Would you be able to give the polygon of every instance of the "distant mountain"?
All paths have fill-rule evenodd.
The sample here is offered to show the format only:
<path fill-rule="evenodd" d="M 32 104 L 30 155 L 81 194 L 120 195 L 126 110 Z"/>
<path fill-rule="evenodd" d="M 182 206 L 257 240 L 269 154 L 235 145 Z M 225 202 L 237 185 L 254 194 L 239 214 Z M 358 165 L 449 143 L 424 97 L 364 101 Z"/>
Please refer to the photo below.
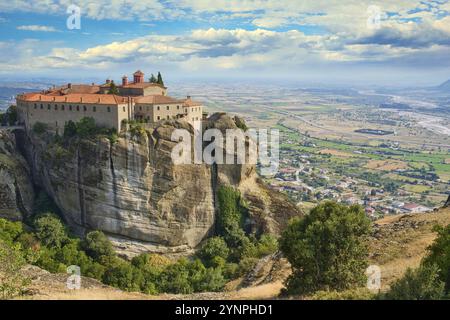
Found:
<path fill-rule="evenodd" d="M 437 89 L 442 90 L 450 90 L 450 80 L 447 80 L 437 87 Z"/>

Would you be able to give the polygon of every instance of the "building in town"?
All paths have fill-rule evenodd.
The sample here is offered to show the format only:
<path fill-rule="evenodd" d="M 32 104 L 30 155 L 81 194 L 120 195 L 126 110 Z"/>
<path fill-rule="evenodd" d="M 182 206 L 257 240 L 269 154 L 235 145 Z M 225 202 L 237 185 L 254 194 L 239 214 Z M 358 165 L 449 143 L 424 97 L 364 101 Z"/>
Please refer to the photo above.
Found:
<path fill-rule="evenodd" d="M 55 87 L 39 92 L 21 94 L 16 97 L 19 120 L 29 130 L 38 122 L 46 124 L 49 128 L 61 133 L 69 120 L 76 122 L 85 117 L 92 117 L 99 126 L 114 128 L 118 131 L 124 129 L 125 120 L 142 120 L 148 122 L 155 122 L 167 119 L 180 119 L 191 123 L 202 120 L 203 106 L 198 102 L 192 100 L 190 96 L 184 99 L 176 99 L 167 95 L 167 88 L 160 84 L 151 82 L 145 82 L 144 73 L 139 70 L 133 74 L 133 81 L 129 82 L 127 76 L 123 76 L 121 84 L 115 84 L 113 80 L 107 79 L 105 83 L 100 85 L 92 84 L 69 84 L 59 87 Z M 110 90 L 112 86 L 117 88 L 113 95 Z"/>

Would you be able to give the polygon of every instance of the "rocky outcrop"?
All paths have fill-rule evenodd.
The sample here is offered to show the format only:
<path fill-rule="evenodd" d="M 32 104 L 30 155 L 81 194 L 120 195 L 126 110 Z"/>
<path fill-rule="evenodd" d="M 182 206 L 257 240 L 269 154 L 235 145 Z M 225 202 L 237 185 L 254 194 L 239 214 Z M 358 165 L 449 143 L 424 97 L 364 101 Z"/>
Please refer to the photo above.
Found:
<path fill-rule="evenodd" d="M 449 196 L 443 207 L 445 208 L 450 207 L 450 194 Z"/>
<path fill-rule="evenodd" d="M 246 164 L 219 165 L 193 164 L 175 165 L 171 159 L 171 152 L 176 143 L 170 140 L 173 129 L 186 129 L 193 135 L 193 129 L 188 123 L 169 120 L 157 126 L 133 135 L 127 133 L 112 144 L 106 137 L 93 140 L 78 140 L 62 146 L 52 142 L 53 137 L 37 136 L 31 133 L 25 142 L 27 158 L 32 168 L 34 181 L 50 195 L 61 210 L 66 221 L 72 228 L 81 234 L 86 231 L 95 229 L 104 231 L 123 254 L 132 255 L 145 251 L 164 253 L 185 252 L 197 246 L 204 238 L 213 233 L 217 209 L 215 195 L 220 185 L 232 185 L 239 189 L 248 201 L 250 209 L 249 223 L 256 232 L 265 231 L 278 232 L 287 219 L 286 217 L 299 214 L 296 208 L 279 195 L 274 196 L 258 179 L 254 165 Z M 234 120 L 224 114 L 215 114 L 204 128 L 216 128 L 223 130 L 236 127 Z"/>
<path fill-rule="evenodd" d="M 21 220 L 26 216 L 32 213 L 34 197 L 34 193 L 32 183 L 30 177 L 30 171 L 27 163 L 17 149 L 15 135 L 11 132 L 0 129 L 0 218 L 6 218 L 12 220 Z"/>

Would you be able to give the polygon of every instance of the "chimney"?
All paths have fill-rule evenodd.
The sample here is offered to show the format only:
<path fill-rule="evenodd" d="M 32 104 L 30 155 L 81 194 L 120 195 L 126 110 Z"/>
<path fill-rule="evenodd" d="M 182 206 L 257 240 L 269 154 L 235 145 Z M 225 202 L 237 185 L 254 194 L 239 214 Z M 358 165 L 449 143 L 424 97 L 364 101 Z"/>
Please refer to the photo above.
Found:
<path fill-rule="evenodd" d="M 124 86 L 128 85 L 128 79 L 126 75 L 125 74 L 122 78 L 122 86 Z"/>
<path fill-rule="evenodd" d="M 95 83 L 93 82 L 90 84 L 93 86 L 95 86 Z"/>
<path fill-rule="evenodd" d="M 187 99 L 190 100 L 191 98 L 191 96 L 189 95 L 187 95 Z"/>
<path fill-rule="evenodd" d="M 144 73 L 141 71 L 139 70 L 137 71 L 133 74 L 134 78 L 134 83 L 143 83 L 144 81 Z"/>
<path fill-rule="evenodd" d="M 106 84 L 110 84 L 111 82 L 111 80 L 110 79 L 106 79 Z"/>
<path fill-rule="evenodd" d="M 67 84 L 68 89 L 71 89 L 72 88 L 72 84 L 70 83 Z"/>

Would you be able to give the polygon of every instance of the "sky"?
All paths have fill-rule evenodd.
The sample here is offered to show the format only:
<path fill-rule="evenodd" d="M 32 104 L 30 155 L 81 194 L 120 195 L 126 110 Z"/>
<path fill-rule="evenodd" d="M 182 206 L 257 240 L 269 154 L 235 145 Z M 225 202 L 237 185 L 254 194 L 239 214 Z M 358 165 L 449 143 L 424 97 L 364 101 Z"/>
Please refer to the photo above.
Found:
<path fill-rule="evenodd" d="M 402 0 L 272 0 L 96 0 L 44 0 L 28 1 L 0 0 L 0 75 L 5 79 L 30 79 L 38 77 L 69 79 L 102 79 L 108 77 L 119 80 L 124 73 L 130 77 L 135 70 L 140 69 L 148 75 L 161 71 L 166 79 L 221 79 L 230 81 L 250 79 L 266 82 L 278 80 L 335 84 L 362 84 L 384 86 L 421 86 L 436 85 L 450 78 L 450 4 L 448 0 L 430 1 Z"/>

